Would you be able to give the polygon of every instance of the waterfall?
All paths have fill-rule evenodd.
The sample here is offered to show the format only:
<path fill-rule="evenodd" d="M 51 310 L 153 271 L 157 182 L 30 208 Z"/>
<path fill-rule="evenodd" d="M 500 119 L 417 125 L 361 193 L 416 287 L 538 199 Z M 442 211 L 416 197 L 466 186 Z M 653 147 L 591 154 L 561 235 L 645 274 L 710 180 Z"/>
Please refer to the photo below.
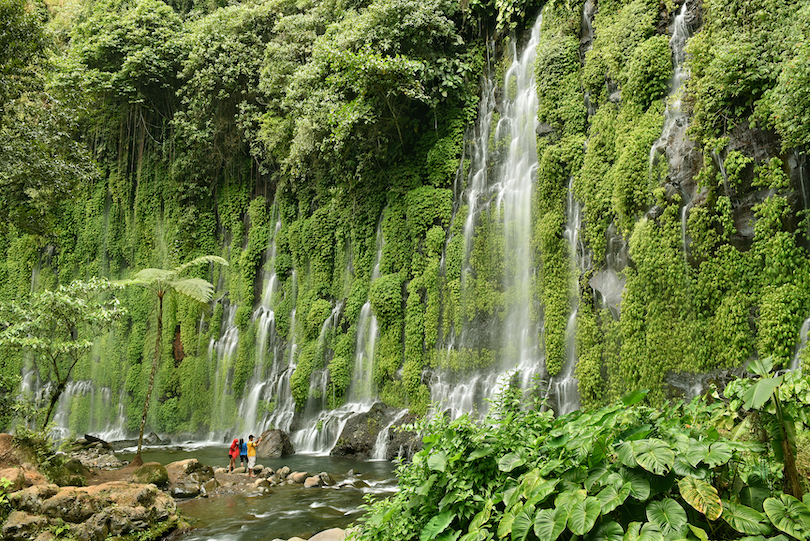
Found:
<path fill-rule="evenodd" d="M 230 429 L 230 421 L 233 415 L 228 413 L 234 408 L 233 400 L 233 391 L 231 387 L 233 357 L 238 345 L 239 335 L 238 328 L 235 324 L 237 305 L 228 304 L 224 307 L 223 320 L 223 331 L 220 338 L 211 338 L 208 349 L 208 360 L 214 367 L 213 397 L 211 426 L 212 432 L 209 439 L 213 441 L 220 439 L 220 431 Z"/>
<path fill-rule="evenodd" d="M 693 148 L 693 143 L 686 138 L 686 131 L 688 127 L 688 116 L 682 109 L 682 86 L 690 74 L 683 64 L 686 57 L 685 46 L 689 36 L 687 21 L 689 10 L 687 0 L 681 6 L 673 21 L 672 35 L 669 42 L 673 57 L 673 77 L 670 84 L 670 90 L 667 100 L 664 125 L 661 136 L 650 148 L 649 164 L 651 176 L 659 154 L 664 154 L 666 158 L 668 167 L 668 176 L 673 185 L 683 188 L 684 184 L 690 181 L 687 160 Z"/>
<path fill-rule="evenodd" d="M 577 387 L 578 381 L 575 376 L 576 364 L 576 322 L 579 300 L 579 277 L 587 264 L 585 250 L 580 238 L 581 220 L 581 206 L 574 196 L 573 183 L 573 176 L 569 181 L 566 211 L 566 228 L 564 232 L 564 236 L 568 242 L 571 261 L 572 289 L 572 311 L 566 326 L 566 352 L 565 363 L 557 381 L 553 382 L 557 405 L 555 409 L 558 415 L 562 415 L 578 409 L 580 405 Z"/>
<path fill-rule="evenodd" d="M 800 329 L 799 336 L 800 340 L 789 368 L 791 371 L 801 370 L 801 358 L 807 346 L 808 338 L 808 332 L 810 332 L 810 318 L 807 318 L 803 323 Z"/>
<path fill-rule="evenodd" d="M 464 255 L 461 282 L 462 292 L 472 287 L 471 279 L 475 272 L 471 257 L 476 227 L 482 220 L 494 220 L 504 230 L 502 239 L 506 258 L 503 284 L 508 300 L 503 321 L 489 329 L 464 328 L 456 329 L 446 353 L 475 349 L 483 334 L 491 338 L 497 351 L 492 368 L 463 375 L 447 370 L 438 370 L 432 374 L 430 385 L 432 401 L 455 417 L 465 412 L 477 411 L 482 414 L 488 406 L 487 401 L 515 376 L 525 385 L 543 367 L 538 344 L 540 325 L 532 315 L 534 311 L 533 283 L 535 270 L 531 255 L 531 204 L 535 173 L 537 167 L 536 136 L 538 103 L 533 70 L 542 19 L 538 17 L 524 51 L 519 57 L 513 41 L 510 46 L 513 62 L 504 75 L 502 100 L 498 108 L 500 116 L 492 134 L 490 129 L 496 108 L 496 85 L 490 77 L 484 82 L 470 158 L 471 162 L 466 191 L 463 195 L 467 202 L 467 214 L 464 224 Z M 499 155 L 498 146 L 504 149 Z M 489 216 L 482 215 L 488 209 Z"/>
<path fill-rule="evenodd" d="M 388 449 L 391 438 L 391 428 L 408 413 L 408 409 L 399 411 L 397 414 L 378 434 L 371 455 L 371 460 L 387 460 Z"/>

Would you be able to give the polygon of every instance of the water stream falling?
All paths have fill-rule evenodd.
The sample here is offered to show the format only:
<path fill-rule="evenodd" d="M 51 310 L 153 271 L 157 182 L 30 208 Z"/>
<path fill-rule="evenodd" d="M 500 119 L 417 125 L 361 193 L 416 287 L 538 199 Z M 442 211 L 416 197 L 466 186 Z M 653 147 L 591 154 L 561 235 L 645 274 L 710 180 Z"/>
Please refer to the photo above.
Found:
<path fill-rule="evenodd" d="M 492 369 L 465 375 L 454 374 L 448 370 L 438 370 L 431 376 L 431 400 L 455 417 L 466 412 L 482 413 L 488 408 L 487 399 L 492 398 L 505 383 L 518 373 L 523 386 L 543 367 L 538 344 L 540 325 L 533 315 L 533 283 L 535 270 L 531 255 L 531 201 L 537 163 L 536 137 L 538 101 L 533 70 L 543 17 L 538 17 L 524 50 L 519 57 L 513 41 L 511 45 L 512 64 L 504 74 L 502 100 L 498 108 L 500 118 L 491 135 L 490 130 L 496 106 L 496 85 L 491 78 L 484 82 L 465 197 L 468 203 L 468 213 L 464 224 L 465 256 L 462 273 L 462 289 L 470 287 L 470 279 L 474 271 L 470 257 L 476 226 L 483 220 L 493 220 L 502 226 L 506 271 L 503 277 L 503 287 L 509 299 L 503 320 L 496 332 L 487 329 L 487 335 L 499 340 L 497 357 Z M 450 340 L 449 348 L 472 348 L 482 335 L 482 329 L 465 328 L 457 331 L 455 338 Z M 491 136 L 494 142 L 509 146 L 502 157 L 489 149 Z M 491 216 L 483 215 L 487 209 Z"/>
<path fill-rule="evenodd" d="M 803 323 L 800 329 L 799 337 L 800 341 L 797 347 L 796 351 L 789 367 L 790 370 L 795 371 L 801 369 L 802 361 L 808 341 L 808 334 L 810 331 L 810 318 L 807 318 Z"/>

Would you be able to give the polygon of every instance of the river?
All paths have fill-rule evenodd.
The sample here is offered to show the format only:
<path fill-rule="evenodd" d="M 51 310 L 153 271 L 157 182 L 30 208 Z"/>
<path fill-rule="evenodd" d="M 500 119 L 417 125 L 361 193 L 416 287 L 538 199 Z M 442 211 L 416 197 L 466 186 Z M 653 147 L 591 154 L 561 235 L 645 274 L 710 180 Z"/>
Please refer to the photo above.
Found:
<path fill-rule="evenodd" d="M 286 539 L 295 536 L 307 538 L 320 531 L 334 527 L 345 528 L 358 519 L 364 511 L 360 508 L 366 495 L 376 499 L 393 494 L 397 489 L 394 464 L 384 461 L 361 461 L 332 457 L 295 454 L 284 458 L 258 460 L 258 464 L 275 469 L 287 466 L 294 471 L 306 471 L 313 474 L 325 471 L 339 481 L 344 479 L 349 470 L 354 470 L 369 487 L 357 488 L 353 487 L 306 489 L 299 485 L 273 487 L 271 493 L 266 495 L 231 494 L 181 501 L 178 508 L 191 523 L 194 530 L 178 538 L 181 541 L 271 541 L 277 538 Z M 144 449 L 142 455 L 144 462 L 155 461 L 163 464 L 195 457 L 202 463 L 216 468 L 228 466 L 227 444 L 217 445 L 208 443 Z M 123 460 L 131 460 L 135 453 L 119 451 L 118 456 Z"/>

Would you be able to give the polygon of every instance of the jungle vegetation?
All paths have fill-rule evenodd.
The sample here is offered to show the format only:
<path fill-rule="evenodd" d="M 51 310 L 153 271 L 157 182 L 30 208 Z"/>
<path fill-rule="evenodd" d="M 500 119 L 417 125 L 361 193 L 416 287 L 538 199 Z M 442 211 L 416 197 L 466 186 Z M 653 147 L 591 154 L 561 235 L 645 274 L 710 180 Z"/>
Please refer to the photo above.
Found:
<path fill-rule="evenodd" d="M 501 353 L 486 343 L 464 350 L 449 347 L 464 327 L 501 318 L 510 296 L 499 280 L 505 264 L 495 217 L 482 215 L 468 251 L 461 236 L 470 127 L 477 119 L 482 77 L 503 78 L 510 42 L 519 44 L 542 8 L 543 26 L 535 70 L 543 135 L 539 135 L 532 243 L 541 345 L 548 376 L 556 376 L 564 365 L 566 321 L 576 303 L 577 374 L 583 407 L 608 407 L 632 389 L 649 388 L 648 404 L 662 404 L 673 396 L 666 376 L 742 368 L 751 359 L 770 357 L 777 371 L 792 364 L 809 300 L 808 220 L 804 200 L 810 81 L 807 3 L 784 0 L 706 0 L 694 3 L 686 66 L 690 73 L 680 96 L 688 113 L 695 168 L 689 181 L 697 197 L 687 203 L 664 159 L 650 167 L 650 149 L 661 135 L 673 67 L 667 31 L 682 3 L 669 0 L 600 0 L 596 4 L 593 42 L 582 47 L 584 1 L 331 0 L 218 2 L 213 0 L 0 0 L 0 132 L 0 299 L 5 303 L 95 277 L 127 281 L 141 268 L 172 269 L 201 256 L 218 255 L 230 264 L 196 268 L 190 273 L 217 288 L 208 306 L 178 295 L 167 296 L 159 317 L 152 294 L 132 287 L 115 294 L 126 311 L 73 366 L 73 380 L 92 380 L 123 402 L 129 431 L 136 431 L 147 399 L 155 343 L 160 356 L 148 426 L 157 431 L 199 433 L 229 427 L 258 363 L 254 314 L 270 273 L 279 280 L 272 299 L 277 337 L 287 347 L 296 342 L 292 394 L 300 410 L 310 397 L 312 373 L 328 371 L 327 402 L 332 408 L 345 402 L 351 378 L 358 318 L 368 300 L 380 324 L 373 377 L 378 396 L 388 405 L 425 414 L 430 398 L 427 374 L 436 369 L 464 373 L 499 363 Z M 619 318 L 595 294 L 591 280 L 612 258 L 609 236 L 626 242 L 629 265 L 619 271 L 625 283 Z M 563 234 L 568 183 L 583 206 L 582 236 L 592 266 L 575 277 Z M 31 358 L 5 348 L 0 353 L 2 397 L 15 395 L 20 374 L 34 369 Z M 207 347 L 232 327 L 240 332 L 237 349 L 215 369 Z M 100 413 L 87 396 L 75 396 L 69 428 L 79 434 Z M 323 324 L 340 307 L 329 343 L 319 340 Z M 474 279 L 462 278 L 466 261 L 474 262 Z"/>

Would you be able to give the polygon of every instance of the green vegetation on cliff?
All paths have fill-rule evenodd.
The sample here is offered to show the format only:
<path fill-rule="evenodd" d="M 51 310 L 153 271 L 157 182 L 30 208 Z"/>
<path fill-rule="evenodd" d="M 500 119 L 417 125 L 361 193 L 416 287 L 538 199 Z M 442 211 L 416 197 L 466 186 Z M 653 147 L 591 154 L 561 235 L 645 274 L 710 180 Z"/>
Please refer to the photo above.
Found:
<path fill-rule="evenodd" d="M 771 356 L 781 369 L 792 364 L 810 290 L 806 204 L 807 86 L 807 5 L 786 0 L 709 0 L 688 3 L 687 79 L 678 96 L 668 96 L 674 71 L 669 36 L 681 3 L 635 0 L 597 0 L 591 40 L 583 23 L 584 0 L 466 2 L 398 0 L 254 0 L 235 3 L 104 0 L 63 5 L 1 0 L 0 17 L 10 30 L 0 43 L 0 132 L 0 196 L 4 217 L 0 238 L 0 299 L 4 303 L 95 276 L 124 280 L 141 268 L 172 268 L 201 255 L 219 254 L 231 265 L 198 273 L 217 287 L 210 308 L 176 296 L 166 300 L 160 339 L 151 296 L 131 289 L 117 296 L 129 312 L 74 367 L 73 380 L 92 380 L 123 404 L 128 430 L 136 430 L 149 378 L 152 343 L 162 344 L 148 426 L 157 431 L 203 433 L 231 428 L 252 382 L 267 377 L 273 362 L 292 363 L 291 392 L 299 411 L 311 400 L 335 408 L 349 397 L 362 307 L 369 301 L 380 327 L 374 354 L 373 389 L 386 404 L 424 414 L 430 403 L 429 372 L 443 369 L 459 375 L 498 366 L 512 352 L 497 333 L 517 293 L 503 284 L 515 267 L 504 238 L 510 232 L 495 204 L 479 206 L 467 229 L 469 171 L 484 77 L 503 82 L 508 53 L 544 9 L 534 74 L 539 102 L 536 178 L 531 199 L 532 318 L 546 376 L 558 376 L 574 342 L 580 395 L 585 406 L 606 405 L 634 387 L 651 387 L 648 400 L 657 404 L 679 392 L 668 383 L 669 375 L 740 367 L 751 358 Z M 680 165 L 658 149 L 666 116 L 678 97 L 689 127 Z M 88 395 L 72 396 L 70 430 L 83 432 L 105 407 Z M 14 377 L 33 369 L 32 362 L 5 350 L 0 355 L 0 382 L 4 395 L 15 391 Z M 582 210 L 579 259 L 566 241 L 569 185 Z M 494 135 L 502 110 L 491 116 L 490 169 L 502 158 L 509 141 Z M 606 276 L 624 284 L 620 305 L 604 302 Z M 274 313 L 272 345 L 259 327 L 259 306 Z M 512 81 L 492 93 L 499 99 L 513 92 Z M 576 334 L 569 337 L 569 320 L 576 309 Z M 325 388 L 313 388 L 312 381 L 325 374 Z M 261 405 L 270 413 L 282 396 Z"/>

